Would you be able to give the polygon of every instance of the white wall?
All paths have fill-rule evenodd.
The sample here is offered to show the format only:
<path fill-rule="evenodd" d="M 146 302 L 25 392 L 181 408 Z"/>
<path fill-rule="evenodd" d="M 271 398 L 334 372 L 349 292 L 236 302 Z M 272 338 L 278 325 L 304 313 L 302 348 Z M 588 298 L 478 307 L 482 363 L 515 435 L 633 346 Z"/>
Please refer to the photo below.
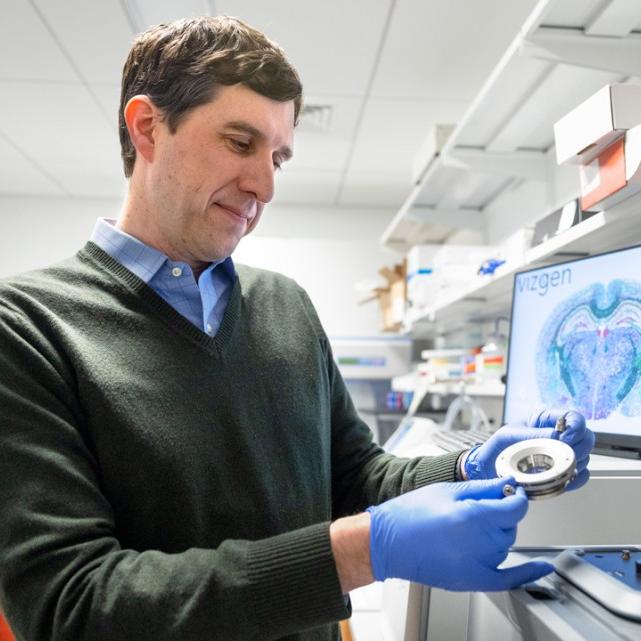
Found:
<path fill-rule="evenodd" d="M 329 336 L 374 336 L 380 334 L 378 309 L 375 301 L 361 307 L 358 303 L 366 294 L 356 290 L 355 284 L 376 279 L 378 269 L 385 264 L 392 264 L 397 257 L 381 249 L 377 241 L 394 213 L 384 210 L 333 209 L 315 209 L 299 207 L 267 208 L 256 231 L 242 241 L 234 255 L 235 261 L 282 272 L 298 281 L 308 291 Z M 117 217 L 121 203 L 117 200 L 23 197 L 0 197 L 0 277 L 44 266 L 75 253 L 87 241 L 97 216 Z"/>
<path fill-rule="evenodd" d="M 547 153 L 547 178 L 545 183 L 538 183 L 530 181 L 516 181 L 512 188 L 505 191 L 494 201 L 485 213 L 485 230 L 487 243 L 491 245 L 499 244 L 513 233 L 524 227 L 532 225 L 542 218 L 579 196 L 580 190 L 579 169 L 574 165 L 557 166 L 555 150 L 552 146 Z"/>
<path fill-rule="evenodd" d="M 45 266 L 75 253 L 86 241 L 91 233 L 96 218 L 100 216 L 117 216 L 120 208 L 120 202 L 116 200 L 87 199 L 54 197 L 0 197 L 0 277 Z"/>

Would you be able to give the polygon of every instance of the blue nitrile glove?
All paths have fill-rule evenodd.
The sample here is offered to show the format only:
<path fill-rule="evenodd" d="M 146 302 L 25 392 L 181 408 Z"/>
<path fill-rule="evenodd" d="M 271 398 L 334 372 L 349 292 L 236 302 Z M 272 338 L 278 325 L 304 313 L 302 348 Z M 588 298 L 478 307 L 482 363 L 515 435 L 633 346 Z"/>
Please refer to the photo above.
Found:
<path fill-rule="evenodd" d="M 474 481 L 458 483 L 441 483 L 425 486 L 368 509 L 371 515 L 370 536 L 370 553 L 373 575 L 378 582 L 390 578 L 399 578 L 449 590 L 472 591 L 502 591 L 537 579 L 555 569 L 550 564 L 536 561 L 505 569 L 496 569 L 505 559 L 516 537 L 516 526 L 528 510 L 528 501 L 522 488 L 518 487 L 515 494 L 505 497 L 501 490 L 511 480 L 503 478 L 486 481 Z"/>
<path fill-rule="evenodd" d="M 523 440 L 537 438 L 551 438 L 560 440 L 573 448 L 577 464 L 577 477 L 567 485 L 566 490 L 574 490 L 584 485 L 589 480 L 589 473 L 587 469 L 589 454 L 593 447 L 595 438 L 593 432 L 586 427 L 584 416 L 575 411 L 559 409 L 538 410 L 529 416 L 525 425 L 506 425 L 497 430 L 486 442 L 470 451 L 464 465 L 465 473 L 468 479 L 487 479 L 496 477 L 495 463 L 498 456 L 506 447 Z M 566 420 L 566 430 L 560 434 L 553 429 L 559 416 L 564 416 Z"/>

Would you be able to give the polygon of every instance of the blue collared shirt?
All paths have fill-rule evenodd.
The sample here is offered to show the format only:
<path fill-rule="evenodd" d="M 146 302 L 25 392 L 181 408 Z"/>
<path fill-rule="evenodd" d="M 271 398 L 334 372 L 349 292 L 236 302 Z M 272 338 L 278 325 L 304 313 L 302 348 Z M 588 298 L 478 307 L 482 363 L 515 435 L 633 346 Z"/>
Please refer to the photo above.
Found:
<path fill-rule="evenodd" d="M 203 331 L 212 336 L 218 331 L 229 300 L 236 273 L 231 257 L 212 263 L 204 270 L 196 282 L 190 266 L 184 262 L 170 260 L 166 255 L 117 228 L 113 219 L 100 218 L 96 222 L 91 238 L 94 243 L 146 283 L 178 312 Z"/>

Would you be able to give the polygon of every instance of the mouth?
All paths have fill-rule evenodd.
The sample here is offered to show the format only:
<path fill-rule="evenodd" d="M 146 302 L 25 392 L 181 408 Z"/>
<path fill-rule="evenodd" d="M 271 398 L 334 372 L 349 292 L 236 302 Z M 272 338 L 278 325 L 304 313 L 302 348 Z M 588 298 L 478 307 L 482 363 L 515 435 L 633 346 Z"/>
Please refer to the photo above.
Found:
<path fill-rule="evenodd" d="M 250 223 L 252 216 L 243 212 L 240 210 L 224 205 L 220 203 L 213 203 L 218 207 L 228 214 L 229 216 L 238 221 L 242 221 L 246 223 Z"/>

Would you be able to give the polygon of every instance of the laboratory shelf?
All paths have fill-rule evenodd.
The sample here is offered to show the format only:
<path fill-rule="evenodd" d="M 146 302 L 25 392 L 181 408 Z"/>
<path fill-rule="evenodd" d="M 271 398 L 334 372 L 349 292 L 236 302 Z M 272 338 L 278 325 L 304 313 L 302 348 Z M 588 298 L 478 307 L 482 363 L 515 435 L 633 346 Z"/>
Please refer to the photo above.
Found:
<path fill-rule="evenodd" d="M 427 377 L 416 370 L 410 373 L 395 377 L 391 380 L 391 389 L 400 392 L 414 392 L 419 389 L 427 393 L 444 396 L 465 394 L 476 397 L 503 397 L 505 393 L 505 385 L 498 379 L 489 378 L 481 382 L 475 382 L 471 380 L 454 379 L 429 382 Z M 432 351 L 428 357 L 425 352 L 421 355 L 425 359 L 432 357 Z M 460 350 L 464 352 L 468 350 Z"/>
<path fill-rule="evenodd" d="M 408 309 L 404 322 L 404 331 L 415 336 L 428 337 L 452 332 L 473 322 L 481 322 L 510 312 L 514 274 L 524 270 L 560 262 L 595 253 L 601 252 L 641 243 L 641 195 L 636 195 L 618 204 L 609 210 L 602 211 L 525 252 L 521 261 L 502 265 L 493 276 L 476 276 L 462 290 L 458 288 L 440 297 L 436 304 L 430 307 Z"/>
<path fill-rule="evenodd" d="M 636 0 L 616 0 L 609 2 L 590 0 L 540 0 L 442 148 L 426 145 L 427 150 L 416 174 L 416 184 L 382 235 L 381 242 L 385 247 L 405 253 L 415 244 L 443 242 L 459 228 L 487 231 L 506 211 L 506 200 L 530 211 L 533 220 L 542 218 L 576 197 L 579 192 L 578 172 L 557 166 L 554 151 L 553 125 L 559 119 L 606 84 L 623 82 L 640 83 L 638 61 L 641 57 L 641 4 Z"/>

